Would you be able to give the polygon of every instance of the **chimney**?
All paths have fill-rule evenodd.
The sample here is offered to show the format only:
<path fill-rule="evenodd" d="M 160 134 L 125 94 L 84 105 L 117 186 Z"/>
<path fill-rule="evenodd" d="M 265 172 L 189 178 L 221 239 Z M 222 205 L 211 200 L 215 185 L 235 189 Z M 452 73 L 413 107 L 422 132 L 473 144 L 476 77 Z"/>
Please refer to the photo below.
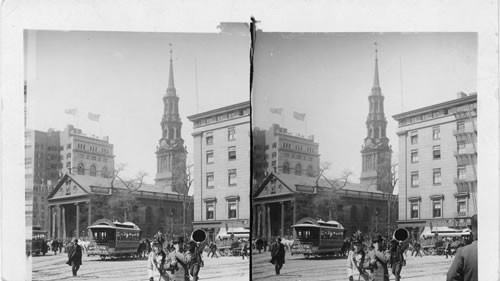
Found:
<path fill-rule="evenodd" d="M 457 93 L 457 98 L 463 98 L 467 96 L 467 94 L 461 91 Z"/>

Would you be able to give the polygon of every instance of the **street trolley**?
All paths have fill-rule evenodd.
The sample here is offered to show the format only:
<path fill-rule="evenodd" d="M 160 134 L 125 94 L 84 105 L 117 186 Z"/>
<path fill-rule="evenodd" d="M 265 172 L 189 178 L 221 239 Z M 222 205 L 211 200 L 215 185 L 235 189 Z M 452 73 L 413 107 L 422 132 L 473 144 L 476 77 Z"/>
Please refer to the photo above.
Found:
<path fill-rule="evenodd" d="M 126 222 L 122 223 L 105 219 L 99 219 L 90 226 L 88 228 L 91 233 L 89 233 L 91 238 L 88 248 L 88 256 L 100 256 L 103 260 L 107 257 L 136 257 L 141 240 L 141 231 L 137 225 L 131 222 Z"/>
<path fill-rule="evenodd" d="M 326 222 L 321 220 L 315 220 L 311 217 L 307 217 L 299 220 L 296 224 L 292 226 L 296 234 L 296 238 L 292 244 L 291 253 L 292 255 L 303 254 L 307 259 L 311 256 L 340 256 L 344 238 L 344 229 L 342 225 L 335 221 L 330 221 Z"/>
<path fill-rule="evenodd" d="M 48 232 L 46 231 L 41 230 L 41 227 L 34 226 L 33 225 L 32 230 L 31 251 L 33 255 L 38 255 L 42 254 L 44 255 L 47 253 L 48 249 L 47 240 L 47 236 Z"/>

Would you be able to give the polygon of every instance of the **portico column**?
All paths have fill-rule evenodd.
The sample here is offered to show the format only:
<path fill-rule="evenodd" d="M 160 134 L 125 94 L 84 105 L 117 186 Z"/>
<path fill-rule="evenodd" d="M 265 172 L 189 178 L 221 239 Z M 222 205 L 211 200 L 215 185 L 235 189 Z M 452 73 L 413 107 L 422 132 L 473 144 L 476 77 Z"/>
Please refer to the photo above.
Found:
<path fill-rule="evenodd" d="M 91 226 L 92 221 L 91 220 L 91 202 L 90 200 L 87 202 L 88 206 L 88 226 Z"/>
<path fill-rule="evenodd" d="M 256 214 L 257 212 L 257 232 L 256 236 L 259 237 L 261 237 L 261 227 L 262 219 L 261 221 L 262 212 L 261 205 L 257 205 Z"/>
<path fill-rule="evenodd" d="M 80 220 L 79 213 L 79 203 L 75 203 L 76 209 L 76 233 L 75 238 L 76 236 L 79 240 L 79 218 Z"/>
<path fill-rule="evenodd" d="M 268 232 L 267 235 L 270 239 L 272 235 L 271 225 L 270 210 L 270 206 L 268 205 L 266 205 L 266 213 L 267 219 L 266 217 L 267 223 L 267 230 Z"/>
<path fill-rule="evenodd" d="M 62 217 L 62 238 L 65 239 L 67 237 L 66 228 L 65 210 L 66 209 L 62 206 L 61 206 L 62 210 L 61 219 Z"/>
<path fill-rule="evenodd" d="M 293 214 L 292 218 L 293 220 L 292 224 L 295 224 L 296 222 L 296 200 L 294 199 L 292 200 L 293 210 Z M 296 235 L 295 231 L 292 230 L 293 234 L 293 239 L 296 239 Z"/>
<path fill-rule="evenodd" d="M 57 205 L 57 213 L 56 217 L 57 221 L 57 238 L 60 239 L 62 235 L 61 226 L 61 219 L 62 207 L 61 205 Z"/>
<path fill-rule="evenodd" d="M 284 228 L 284 221 L 285 213 L 284 215 L 285 209 L 285 205 L 283 200 L 281 203 L 280 201 L 281 209 L 281 235 L 280 235 L 283 240 L 283 238 L 285 233 Z"/>

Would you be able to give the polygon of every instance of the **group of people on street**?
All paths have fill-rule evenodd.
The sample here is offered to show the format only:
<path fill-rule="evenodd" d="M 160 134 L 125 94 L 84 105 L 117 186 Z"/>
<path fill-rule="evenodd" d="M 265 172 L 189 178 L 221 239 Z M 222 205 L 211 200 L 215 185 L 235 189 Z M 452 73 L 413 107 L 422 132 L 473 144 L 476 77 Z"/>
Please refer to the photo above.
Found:
<path fill-rule="evenodd" d="M 190 280 L 197 281 L 200 269 L 204 264 L 202 257 L 203 250 L 206 245 L 206 242 L 198 242 L 191 240 L 186 246 L 184 250 L 182 237 L 169 243 L 165 243 L 165 238 L 161 235 L 156 235 L 152 245 L 152 250 L 149 254 L 147 264 L 147 271 L 149 280 L 158 280 L 162 281 L 179 280 L 188 281 Z"/>
<path fill-rule="evenodd" d="M 406 261 L 403 254 L 403 250 L 398 240 L 392 240 L 389 242 L 389 246 L 386 250 L 386 243 L 380 234 L 373 237 L 371 249 L 365 249 L 362 238 L 360 237 L 354 238 L 352 242 L 353 248 L 349 253 L 347 259 L 347 276 L 350 281 L 357 280 L 372 280 L 389 281 L 389 268 L 391 268 L 392 273 L 395 277 L 395 281 L 399 281 L 401 277 L 400 275 L 402 267 L 406 265 Z"/>

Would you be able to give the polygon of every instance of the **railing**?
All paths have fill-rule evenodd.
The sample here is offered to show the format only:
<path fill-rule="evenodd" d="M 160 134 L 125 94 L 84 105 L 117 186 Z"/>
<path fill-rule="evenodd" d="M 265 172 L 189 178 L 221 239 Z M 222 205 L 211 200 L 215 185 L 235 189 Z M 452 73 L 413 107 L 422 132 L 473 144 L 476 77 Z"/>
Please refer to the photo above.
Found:
<path fill-rule="evenodd" d="M 467 217 L 467 212 L 465 211 L 461 211 L 463 212 L 455 212 L 454 215 L 456 217 Z"/>

